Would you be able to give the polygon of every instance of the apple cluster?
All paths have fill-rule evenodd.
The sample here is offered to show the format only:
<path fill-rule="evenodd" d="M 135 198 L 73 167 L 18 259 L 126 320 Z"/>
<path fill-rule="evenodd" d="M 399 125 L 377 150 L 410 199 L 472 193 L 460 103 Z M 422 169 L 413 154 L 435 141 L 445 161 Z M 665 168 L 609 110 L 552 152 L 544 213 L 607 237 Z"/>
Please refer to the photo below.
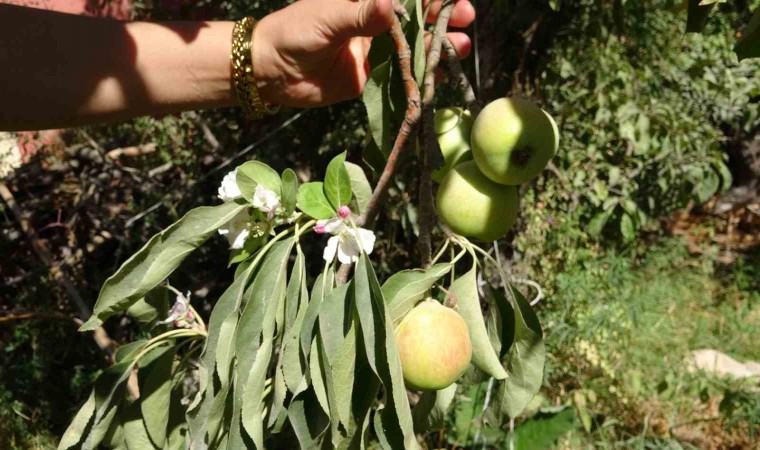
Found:
<path fill-rule="evenodd" d="M 435 112 L 435 128 L 444 158 L 444 165 L 433 173 L 433 179 L 440 184 L 436 199 L 437 214 L 452 231 L 466 237 L 489 241 L 497 239 L 507 233 L 514 223 L 519 209 L 517 186 L 536 177 L 546 166 L 557 150 L 559 143 L 559 134 L 557 126 L 553 118 L 531 101 L 520 98 L 501 98 L 488 104 L 474 120 L 470 112 L 459 108 L 444 108 Z"/>

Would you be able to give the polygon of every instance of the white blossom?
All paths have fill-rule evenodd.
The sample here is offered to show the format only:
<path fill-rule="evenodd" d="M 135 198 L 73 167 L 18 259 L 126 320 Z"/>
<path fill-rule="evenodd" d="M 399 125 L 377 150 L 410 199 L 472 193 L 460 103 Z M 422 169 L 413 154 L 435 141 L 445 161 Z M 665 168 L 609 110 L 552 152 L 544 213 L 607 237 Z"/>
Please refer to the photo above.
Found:
<path fill-rule="evenodd" d="M 246 239 L 250 236 L 249 214 L 244 210 L 237 214 L 218 230 L 219 234 L 226 237 L 230 245 L 230 249 L 242 249 Z"/>
<path fill-rule="evenodd" d="M 254 208 L 266 213 L 269 220 L 273 218 L 277 210 L 280 206 L 280 200 L 277 194 L 273 191 L 266 188 L 259 184 L 255 189 L 252 201 Z"/>
<path fill-rule="evenodd" d="M 224 202 L 242 197 L 242 194 L 236 182 L 237 168 L 227 174 L 223 179 L 221 184 L 218 190 L 218 197 Z"/>
<path fill-rule="evenodd" d="M 327 219 L 318 220 L 316 224 L 314 229 L 316 233 L 320 234 L 329 233 L 335 235 L 341 232 L 347 228 L 345 224 L 341 219 L 335 218 Z"/>
<path fill-rule="evenodd" d="M 190 296 L 190 292 L 188 291 L 186 296 L 179 294 L 177 296 L 174 304 L 169 312 L 169 316 L 164 320 L 159 323 L 163 324 L 174 323 L 185 321 L 188 319 Z"/>
<path fill-rule="evenodd" d="M 339 261 L 344 264 L 349 264 L 357 261 L 362 251 L 367 254 L 371 254 L 373 250 L 376 238 L 373 232 L 369 230 L 361 228 L 355 229 L 349 228 L 343 225 L 328 241 L 323 253 L 323 257 L 328 263 L 332 261 L 337 254 Z"/>

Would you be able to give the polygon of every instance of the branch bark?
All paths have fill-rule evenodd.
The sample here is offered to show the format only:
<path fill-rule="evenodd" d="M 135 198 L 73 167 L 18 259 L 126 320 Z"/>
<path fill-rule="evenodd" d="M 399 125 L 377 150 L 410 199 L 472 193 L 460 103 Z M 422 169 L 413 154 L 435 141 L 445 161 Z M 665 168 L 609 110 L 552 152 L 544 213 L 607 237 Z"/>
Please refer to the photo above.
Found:
<path fill-rule="evenodd" d="M 460 62 L 455 48 L 448 38 L 443 40 L 443 47 L 446 52 L 448 65 L 452 76 L 458 87 L 462 95 L 467 108 L 471 111 L 474 118 L 481 112 L 481 106 L 477 99 L 476 95 L 469 80 L 466 75 Z"/>
<path fill-rule="evenodd" d="M 411 50 L 404 34 L 401 23 L 397 16 L 394 16 L 394 23 L 390 31 L 396 50 L 399 68 L 407 99 L 407 107 L 404 118 L 385 167 L 380 177 L 370 200 L 364 213 L 356 222 L 361 226 L 372 227 L 376 219 L 381 201 L 388 189 L 389 185 L 398 163 L 399 155 L 405 146 L 409 137 L 413 132 L 420 118 L 421 112 L 421 105 L 420 92 L 413 76 L 411 56 Z"/>

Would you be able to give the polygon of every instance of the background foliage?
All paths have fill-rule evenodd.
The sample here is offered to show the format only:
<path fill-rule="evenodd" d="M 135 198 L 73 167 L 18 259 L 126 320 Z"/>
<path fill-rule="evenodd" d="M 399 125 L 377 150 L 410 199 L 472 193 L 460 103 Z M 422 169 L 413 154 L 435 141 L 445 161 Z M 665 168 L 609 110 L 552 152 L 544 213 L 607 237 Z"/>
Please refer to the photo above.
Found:
<path fill-rule="evenodd" d="M 699 205 L 731 186 L 756 187 L 760 121 L 760 68 L 757 58 L 738 63 L 732 51 L 735 31 L 759 5 L 758 1 L 722 3 L 707 21 L 705 33 L 683 35 L 686 13 L 679 2 L 662 0 L 644 2 L 587 0 L 543 2 L 501 0 L 476 2 L 479 73 L 470 58 L 466 67 L 484 102 L 508 93 L 535 96 L 558 118 L 563 142 L 554 166 L 523 193 L 523 213 L 507 251 L 514 274 L 538 280 L 548 297 L 538 304 L 550 356 L 542 392 L 515 430 L 516 448 L 577 447 L 617 448 L 744 448 L 757 440 L 760 400 L 755 386 L 688 372 L 682 363 L 690 350 L 707 347 L 720 349 L 739 359 L 760 359 L 750 337 L 760 324 L 758 311 L 760 270 L 757 246 L 731 250 L 710 237 L 726 232 L 720 215 L 697 226 L 706 237 L 697 243 L 673 235 L 672 219 L 685 208 L 700 211 Z M 243 149 L 281 170 L 291 165 L 303 180 L 324 172 L 330 156 L 347 149 L 350 160 L 359 163 L 367 137 L 364 107 L 358 101 L 303 113 L 290 127 L 278 128 L 295 110 L 260 123 L 245 123 L 238 110 L 205 111 L 160 118 L 142 118 L 124 124 L 72 130 L 63 147 L 50 149 L 6 180 L 41 240 L 65 266 L 85 299 L 94 299 L 105 278 L 152 235 L 195 205 L 213 204 L 226 161 Z M 0 253 L 14 264 L 1 264 L 0 310 L 10 316 L 32 311 L 33 318 L 0 321 L 0 448 L 53 447 L 105 364 L 101 352 L 67 318 L 75 309 L 37 258 L 7 209 L 0 210 Z M 383 223 L 374 257 L 380 277 L 409 266 L 414 256 L 416 217 L 411 172 L 398 178 L 385 208 L 392 220 Z M 505 426 L 479 414 L 489 388 L 486 384 L 458 394 L 444 431 L 428 434 L 429 444 L 506 446 Z M 226 248 L 207 245 L 172 278 L 173 285 L 189 287 L 206 314 L 232 275 L 218 268 L 226 266 Z M 155 1 L 137 5 L 138 18 L 166 19 L 260 15 L 286 2 L 243 1 L 187 3 Z M 135 159 L 109 160 L 106 150 L 145 143 L 156 143 L 158 151 Z M 138 328 L 127 319 L 107 324 L 111 336 L 124 343 L 140 337 Z M 321 248 L 303 248 L 316 261 Z M 456 98 L 444 88 L 441 102 Z M 307 267 L 311 278 L 320 268 Z"/>

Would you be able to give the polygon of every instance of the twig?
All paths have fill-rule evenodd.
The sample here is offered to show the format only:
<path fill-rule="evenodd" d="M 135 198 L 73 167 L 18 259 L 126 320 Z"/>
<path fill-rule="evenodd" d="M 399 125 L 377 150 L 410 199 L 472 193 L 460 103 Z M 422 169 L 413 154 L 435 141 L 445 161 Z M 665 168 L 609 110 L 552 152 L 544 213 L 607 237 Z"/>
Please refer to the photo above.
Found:
<path fill-rule="evenodd" d="M 400 20 L 394 14 L 394 23 L 390 31 L 391 36 L 394 43 L 397 55 L 399 68 L 407 99 L 407 107 L 403 121 L 386 164 L 364 213 L 357 221 L 358 225 L 371 228 L 375 221 L 381 201 L 387 191 L 396 168 L 400 152 L 405 146 L 409 137 L 419 121 L 421 113 L 421 105 L 420 92 L 413 76 L 411 60 L 411 51 L 403 31 Z"/>
<path fill-rule="evenodd" d="M 356 221 L 357 225 L 371 228 L 374 224 L 380 207 L 380 203 L 389 188 L 390 182 L 398 164 L 399 155 L 406 145 L 408 139 L 416 127 L 421 115 L 421 101 L 419 88 L 414 79 L 412 68 L 411 51 L 403 31 L 401 23 L 397 15 L 394 15 L 394 23 L 390 30 L 390 35 L 394 43 L 400 72 L 407 100 L 407 107 L 404 118 L 388 159 L 366 208 L 363 214 Z M 346 283 L 352 266 L 343 264 L 336 274 L 336 284 L 341 285 Z M 403 8 L 398 2 L 394 2 L 394 8 L 398 15 Z"/>
<path fill-rule="evenodd" d="M 442 44 L 446 37 L 446 32 L 454 4 L 453 0 L 444 0 L 443 4 L 439 13 L 431 41 L 431 46 L 427 58 L 423 87 L 424 91 L 422 119 L 422 145 L 420 155 L 419 214 L 419 234 L 418 247 L 420 252 L 422 267 L 426 269 L 430 267 L 432 259 L 431 233 L 435 222 L 435 210 L 431 175 L 436 157 L 440 158 L 441 153 L 434 128 L 434 115 L 432 106 L 435 92 L 435 73 L 440 62 Z"/>
<path fill-rule="evenodd" d="M 443 40 L 443 47 L 447 54 L 447 59 L 448 65 L 455 82 L 460 90 L 467 108 L 471 111 L 473 116 L 477 116 L 480 112 L 481 108 L 471 84 L 468 79 L 459 60 L 455 48 L 448 38 Z"/>

